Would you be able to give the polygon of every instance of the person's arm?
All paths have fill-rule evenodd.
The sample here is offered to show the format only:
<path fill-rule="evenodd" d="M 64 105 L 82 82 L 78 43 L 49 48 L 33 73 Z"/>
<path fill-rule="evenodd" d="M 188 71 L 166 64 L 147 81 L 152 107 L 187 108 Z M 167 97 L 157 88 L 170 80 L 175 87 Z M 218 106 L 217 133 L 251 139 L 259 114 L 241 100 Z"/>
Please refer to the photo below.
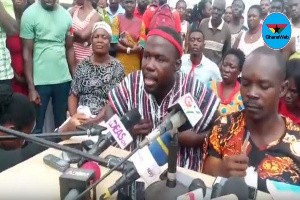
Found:
<path fill-rule="evenodd" d="M 31 12 L 26 12 L 26 10 L 23 14 L 21 21 L 21 25 L 20 36 L 22 38 L 23 52 L 24 68 L 24 72 L 28 87 L 29 91 L 31 90 L 35 90 L 33 78 L 33 53 L 34 43 L 35 33 L 34 29 L 35 29 L 34 21 L 34 17 Z"/>
<path fill-rule="evenodd" d="M 232 48 L 237 49 L 241 39 L 243 32 L 241 32 L 237 37 L 235 40 L 233 45 Z"/>
<path fill-rule="evenodd" d="M 122 53 L 127 53 L 127 49 L 130 48 L 131 48 L 130 53 L 139 53 L 141 48 L 135 47 L 133 45 L 129 45 L 127 41 L 125 41 L 127 36 L 126 37 L 126 32 L 124 38 L 120 39 L 120 33 L 118 16 L 115 16 L 112 23 L 112 39 L 111 43 L 112 43 L 116 51 Z"/>
<path fill-rule="evenodd" d="M 190 27 L 189 23 L 187 27 L 187 32 L 185 36 L 185 45 L 184 43 L 185 49 L 185 53 L 188 53 L 189 43 L 190 28 Z"/>
<path fill-rule="evenodd" d="M 228 28 L 228 30 L 227 37 L 224 43 L 222 54 L 223 54 L 222 58 L 224 58 L 226 54 L 231 48 L 231 34 L 229 30 Z"/>
<path fill-rule="evenodd" d="M 9 14 L 4 7 L 3 3 L 0 0 L 0 22 L 1 26 L 4 30 L 8 36 L 10 36 L 15 35 L 19 33 L 19 25 L 17 21 L 12 17 Z"/>
<path fill-rule="evenodd" d="M 71 27 L 69 32 L 67 33 L 65 41 L 66 55 L 68 65 L 70 73 L 72 76 L 73 78 L 75 70 L 76 66 L 75 52 L 74 51 L 73 42 L 72 27 Z"/>
<path fill-rule="evenodd" d="M 88 25 L 84 29 L 80 31 L 75 31 L 74 29 L 74 33 L 75 41 L 85 42 L 89 40 L 91 36 L 92 28 L 93 30 L 94 23 L 101 21 L 101 16 L 97 13 L 95 13 L 91 19 Z"/>
<path fill-rule="evenodd" d="M 77 113 L 78 101 L 78 96 L 73 93 L 70 93 L 70 94 L 68 98 L 68 108 L 70 115 L 71 116 L 75 115 Z"/>
<path fill-rule="evenodd" d="M 219 115 L 218 111 L 216 111 L 210 123 L 205 130 L 201 131 L 201 133 L 199 134 L 194 130 L 188 130 L 180 133 L 179 136 L 179 141 L 181 145 L 193 147 L 202 147 L 203 144 L 207 135 L 211 132 L 213 124 L 217 119 L 219 116 Z"/>

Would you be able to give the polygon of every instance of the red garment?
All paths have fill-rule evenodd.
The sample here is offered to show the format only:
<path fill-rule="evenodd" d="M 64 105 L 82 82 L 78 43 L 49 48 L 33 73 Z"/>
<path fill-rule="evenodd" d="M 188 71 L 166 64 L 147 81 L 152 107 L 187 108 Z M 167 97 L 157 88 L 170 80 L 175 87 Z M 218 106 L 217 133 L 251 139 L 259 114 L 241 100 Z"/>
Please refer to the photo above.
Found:
<path fill-rule="evenodd" d="M 11 63 L 13 68 L 16 73 L 17 74 L 22 77 L 25 77 L 24 72 L 23 62 L 22 49 L 21 39 L 20 39 L 19 35 L 15 35 L 13 36 L 7 37 L 7 39 L 6 43 L 11 55 L 11 59 L 12 61 Z M 28 90 L 27 85 L 17 82 L 14 77 L 14 79 L 12 81 L 12 85 L 14 92 L 19 93 L 21 93 L 27 96 L 28 96 Z"/>
<path fill-rule="evenodd" d="M 139 19 L 143 20 L 143 15 L 139 14 L 141 13 L 139 12 L 137 6 L 134 11 L 134 16 Z"/>
<path fill-rule="evenodd" d="M 279 103 L 279 107 L 278 109 L 280 114 L 281 114 L 286 117 L 290 118 L 292 121 L 300 126 L 300 116 L 296 116 L 290 112 L 288 110 L 285 104 L 284 99 L 281 99 Z"/>

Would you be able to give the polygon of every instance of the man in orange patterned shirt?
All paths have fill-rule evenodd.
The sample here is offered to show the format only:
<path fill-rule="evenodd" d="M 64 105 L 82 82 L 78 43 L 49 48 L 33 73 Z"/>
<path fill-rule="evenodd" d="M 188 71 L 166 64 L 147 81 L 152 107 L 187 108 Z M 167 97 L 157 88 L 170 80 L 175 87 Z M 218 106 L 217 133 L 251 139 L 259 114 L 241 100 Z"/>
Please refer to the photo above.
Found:
<path fill-rule="evenodd" d="M 258 189 L 262 191 L 268 192 L 266 185 L 266 179 L 293 184 L 300 185 L 300 127 L 287 118 L 282 117 L 278 112 L 278 107 L 279 99 L 285 94 L 287 87 L 287 83 L 285 80 L 285 62 L 281 54 L 266 47 L 260 47 L 254 51 L 247 57 L 242 71 L 241 92 L 245 110 L 222 117 L 216 121 L 211 133 L 207 139 L 205 147 L 205 160 L 202 167 L 203 172 L 215 176 L 220 176 L 225 177 L 238 176 L 242 177 L 246 176 L 246 171 L 249 166 L 254 167 L 258 174 Z"/>

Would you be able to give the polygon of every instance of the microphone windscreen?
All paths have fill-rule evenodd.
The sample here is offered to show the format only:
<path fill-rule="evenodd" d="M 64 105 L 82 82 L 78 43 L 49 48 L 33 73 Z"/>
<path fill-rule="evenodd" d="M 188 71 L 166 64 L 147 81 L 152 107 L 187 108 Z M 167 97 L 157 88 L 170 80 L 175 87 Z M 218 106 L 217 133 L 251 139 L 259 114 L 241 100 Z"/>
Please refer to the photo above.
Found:
<path fill-rule="evenodd" d="M 228 195 L 233 194 L 239 199 L 237 200 L 248 200 L 248 196 L 249 192 L 248 187 L 245 182 L 243 178 L 239 177 L 230 177 L 225 183 L 221 190 L 220 196 L 224 196 Z"/>
<path fill-rule="evenodd" d="M 141 116 L 137 108 L 135 108 L 131 110 L 126 113 L 125 114 L 120 120 L 124 126 L 127 130 L 131 128 L 135 125 L 138 124 L 141 118 Z"/>
<path fill-rule="evenodd" d="M 93 170 L 95 173 L 95 180 L 99 180 L 101 176 L 101 173 L 99 165 L 95 162 L 93 161 L 89 161 L 85 163 L 84 163 L 81 168 L 84 169 Z"/>
<path fill-rule="evenodd" d="M 162 166 L 168 162 L 169 146 L 170 148 L 171 139 L 172 139 L 170 134 L 167 132 L 163 134 L 155 140 L 149 145 L 149 149 L 153 157 L 156 161 L 159 166 Z"/>

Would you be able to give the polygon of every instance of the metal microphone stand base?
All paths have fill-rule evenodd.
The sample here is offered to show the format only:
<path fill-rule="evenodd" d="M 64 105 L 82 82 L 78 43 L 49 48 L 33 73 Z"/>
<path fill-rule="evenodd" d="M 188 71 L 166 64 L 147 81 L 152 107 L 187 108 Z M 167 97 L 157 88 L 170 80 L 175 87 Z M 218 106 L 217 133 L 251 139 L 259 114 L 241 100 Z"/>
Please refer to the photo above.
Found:
<path fill-rule="evenodd" d="M 186 194 L 188 191 L 188 187 L 177 181 L 176 186 L 172 188 L 167 186 L 167 180 L 162 180 L 164 181 L 159 181 L 154 183 L 147 187 L 147 188 L 145 191 L 145 200 L 176 200 L 178 196 L 180 196 Z"/>

